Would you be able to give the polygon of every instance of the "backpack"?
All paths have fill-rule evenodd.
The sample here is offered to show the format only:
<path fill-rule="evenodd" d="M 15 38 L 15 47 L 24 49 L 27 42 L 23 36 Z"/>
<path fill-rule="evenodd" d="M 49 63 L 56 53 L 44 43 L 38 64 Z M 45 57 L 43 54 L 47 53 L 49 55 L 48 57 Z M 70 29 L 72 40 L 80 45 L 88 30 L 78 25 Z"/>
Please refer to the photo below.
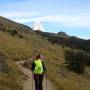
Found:
<path fill-rule="evenodd" d="M 43 67 L 42 60 L 39 59 L 34 61 L 35 65 L 34 74 L 42 74 L 43 72 Z"/>

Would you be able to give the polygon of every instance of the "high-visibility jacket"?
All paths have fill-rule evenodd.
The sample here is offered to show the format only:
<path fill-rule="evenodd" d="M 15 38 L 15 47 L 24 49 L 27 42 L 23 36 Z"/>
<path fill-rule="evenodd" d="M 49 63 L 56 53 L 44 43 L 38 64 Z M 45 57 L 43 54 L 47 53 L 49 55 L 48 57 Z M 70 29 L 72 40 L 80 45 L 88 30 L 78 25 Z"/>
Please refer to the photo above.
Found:
<path fill-rule="evenodd" d="M 42 60 L 39 59 L 34 61 L 35 67 L 33 72 L 35 73 L 33 74 L 42 74 L 43 72 L 43 67 Z"/>

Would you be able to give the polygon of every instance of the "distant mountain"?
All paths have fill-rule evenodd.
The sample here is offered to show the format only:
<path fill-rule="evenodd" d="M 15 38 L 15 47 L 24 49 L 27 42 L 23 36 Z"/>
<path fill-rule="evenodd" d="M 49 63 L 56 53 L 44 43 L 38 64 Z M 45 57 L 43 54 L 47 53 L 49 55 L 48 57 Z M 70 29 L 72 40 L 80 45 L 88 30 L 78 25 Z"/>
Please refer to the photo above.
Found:
<path fill-rule="evenodd" d="M 39 34 L 43 37 L 49 38 L 48 39 L 49 41 L 54 44 L 55 43 L 60 45 L 67 46 L 71 48 L 78 49 L 82 49 L 86 51 L 86 52 L 90 52 L 90 40 L 85 40 L 74 36 L 70 36 L 68 35 L 64 32 L 60 32 L 56 34 L 52 33 L 43 32 L 39 31 L 34 31 L 37 32 Z"/>
<path fill-rule="evenodd" d="M 68 36 L 65 32 L 61 31 L 62 32 L 59 32 L 56 34 L 62 36 L 67 37 Z"/>
<path fill-rule="evenodd" d="M 36 30 L 34 31 L 45 36 L 56 36 L 65 37 L 69 37 L 69 34 L 68 36 L 65 32 L 61 32 L 63 31 L 56 33 L 58 34 L 49 32 L 45 32 L 38 30 Z"/>

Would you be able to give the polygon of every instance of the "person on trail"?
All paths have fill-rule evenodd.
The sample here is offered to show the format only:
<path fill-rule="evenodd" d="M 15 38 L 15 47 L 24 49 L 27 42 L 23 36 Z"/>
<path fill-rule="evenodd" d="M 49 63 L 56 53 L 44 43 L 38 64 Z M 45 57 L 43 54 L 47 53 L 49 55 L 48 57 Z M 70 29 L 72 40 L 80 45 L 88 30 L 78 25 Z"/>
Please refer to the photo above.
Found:
<path fill-rule="evenodd" d="M 31 67 L 31 69 L 33 73 L 35 84 L 35 90 L 43 90 L 43 88 L 42 84 L 44 75 L 46 72 L 46 68 L 44 64 L 44 62 L 45 61 L 41 60 L 41 55 L 40 54 L 36 54 L 36 56 L 35 60 L 33 60 Z"/>

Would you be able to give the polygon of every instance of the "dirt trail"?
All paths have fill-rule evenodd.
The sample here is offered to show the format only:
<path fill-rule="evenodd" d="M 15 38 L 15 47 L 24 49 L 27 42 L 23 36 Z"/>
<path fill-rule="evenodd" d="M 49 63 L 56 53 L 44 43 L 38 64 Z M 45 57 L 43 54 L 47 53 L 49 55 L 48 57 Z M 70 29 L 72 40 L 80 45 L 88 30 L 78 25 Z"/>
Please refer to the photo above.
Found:
<path fill-rule="evenodd" d="M 28 69 L 21 66 L 20 63 L 23 63 L 23 61 L 19 61 L 21 62 L 17 62 L 17 63 L 20 68 L 20 69 L 24 74 L 23 86 L 23 90 L 35 90 L 34 85 L 34 80 L 32 78 L 32 72 Z M 48 79 L 46 81 L 46 78 L 44 78 L 43 83 L 43 90 L 56 90 L 53 83 Z"/>

